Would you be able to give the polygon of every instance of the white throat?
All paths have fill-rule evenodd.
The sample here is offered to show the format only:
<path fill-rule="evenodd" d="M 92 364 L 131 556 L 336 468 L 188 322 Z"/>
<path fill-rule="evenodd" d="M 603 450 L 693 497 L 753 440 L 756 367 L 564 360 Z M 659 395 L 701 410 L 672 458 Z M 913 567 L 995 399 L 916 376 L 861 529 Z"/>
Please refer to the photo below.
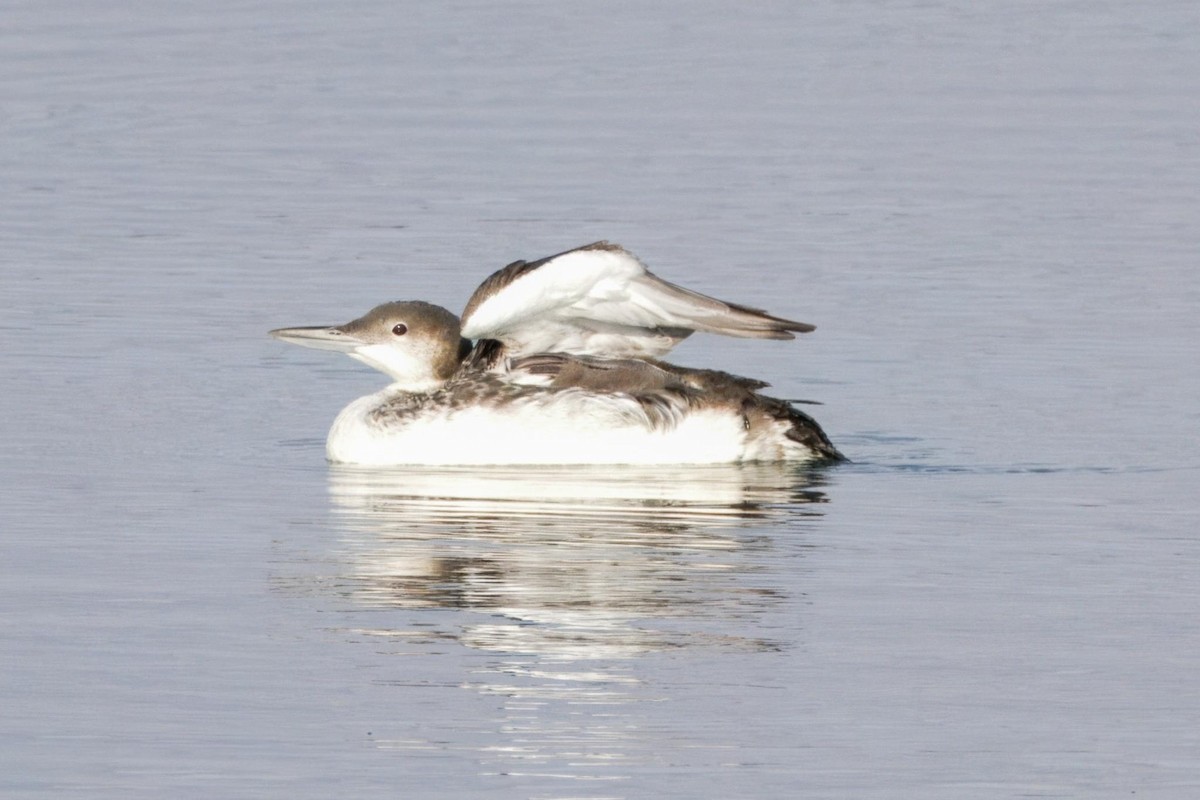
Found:
<path fill-rule="evenodd" d="M 374 368 L 394 379 L 396 387 L 409 392 L 430 392 L 442 387 L 447 382 L 435 374 L 434 365 L 427 359 L 418 358 L 417 354 L 385 344 L 370 344 L 360 346 L 347 355 Z"/>

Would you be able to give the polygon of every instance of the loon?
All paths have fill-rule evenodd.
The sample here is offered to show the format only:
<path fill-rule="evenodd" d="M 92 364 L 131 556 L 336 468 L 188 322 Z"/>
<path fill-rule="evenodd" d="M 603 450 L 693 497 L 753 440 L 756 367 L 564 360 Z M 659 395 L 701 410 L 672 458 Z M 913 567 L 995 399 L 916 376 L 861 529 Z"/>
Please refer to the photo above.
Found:
<path fill-rule="evenodd" d="M 814 419 L 786 401 L 758 393 L 767 383 L 714 370 L 680 367 L 658 359 L 695 331 L 747 338 L 788 340 L 815 327 L 691 291 L 659 278 L 623 247 L 600 241 L 534 261 L 515 261 L 489 276 L 471 296 L 461 317 L 422 300 L 389 302 L 348 323 L 334 326 L 280 328 L 269 332 L 277 339 L 307 347 L 341 352 L 388 375 L 394 381 L 383 390 L 355 400 L 338 414 L 328 435 L 326 453 L 330 462 L 365 465 L 629 464 L 707 464 L 741 462 L 835 462 L 845 460 Z"/>

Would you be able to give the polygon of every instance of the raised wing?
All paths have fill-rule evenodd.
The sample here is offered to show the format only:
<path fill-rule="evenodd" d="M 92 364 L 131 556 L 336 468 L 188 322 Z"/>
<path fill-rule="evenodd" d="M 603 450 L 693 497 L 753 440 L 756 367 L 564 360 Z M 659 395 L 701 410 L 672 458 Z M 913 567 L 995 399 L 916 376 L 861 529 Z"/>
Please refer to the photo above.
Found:
<path fill-rule="evenodd" d="M 695 330 L 746 338 L 793 339 L 794 333 L 814 330 L 812 325 L 772 316 L 760 310 L 726 302 L 674 285 L 655 276 L 633 255 L 617 245 L 599 242 L 533 262 L 517 261 L 492 274 L 472 295 L 462 315 L 462 336 L 471 339 L 494 339 L 504 343 L 506 356 L 559 352 L 618 358 L 661 357 Z"/>

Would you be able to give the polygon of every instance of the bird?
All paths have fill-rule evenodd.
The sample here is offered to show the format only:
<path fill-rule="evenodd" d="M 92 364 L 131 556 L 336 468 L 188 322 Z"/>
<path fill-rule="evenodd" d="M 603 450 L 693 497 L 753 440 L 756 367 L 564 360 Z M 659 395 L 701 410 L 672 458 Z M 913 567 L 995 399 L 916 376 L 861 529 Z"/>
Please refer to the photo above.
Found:
<path fill-rule="evenodd" d="M 716 370 L 681 367 L 660 359 L 695 331 L 745 338 L 788 340 L 815 327 L 701 294 L 659 278 L 623 246 L 599 241 L 533 261 L 517 260 L 491 274 L 471 295 L 460 318 L 441 306 L 417 300 L 386 302 L 347 324 L 281 328 L 269 332 L 274 338 L 306 347 L 343 353 L 386 374 L 392 381 L 386 388 L 353 401 L 337 415 L 326 440 L 326 457 L 332 463 L 380 466 L 429 465 L 709 464 L 739 462 L 791 462 L 830 464 L 846 460 L 815 420 L 789 402 L 759 393 L 768 383 Z"/>

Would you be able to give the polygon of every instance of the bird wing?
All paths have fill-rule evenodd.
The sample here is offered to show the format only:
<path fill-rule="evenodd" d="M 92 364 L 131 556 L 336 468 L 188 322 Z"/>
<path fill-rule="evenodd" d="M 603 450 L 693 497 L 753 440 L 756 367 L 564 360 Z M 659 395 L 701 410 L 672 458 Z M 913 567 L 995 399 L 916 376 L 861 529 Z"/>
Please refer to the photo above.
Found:
<path fill-rule="evenodd" d="M 618 245 L 598 242 L 532 262 L 516 261 L 493 274 L 473 293 L 462 315 L 462 334 L 465 338 L 498 340 L 509 357 L 547 352 L 558 352 L 614 358 L 655 358 L 665 354 L 695 330 L 745 338 L 794 339 L 794 333 L 812 331 L 814 326 L 770 315 L 760 310 L 722 301 L 667 282 L 650 272 L 636 257 Z"/>

